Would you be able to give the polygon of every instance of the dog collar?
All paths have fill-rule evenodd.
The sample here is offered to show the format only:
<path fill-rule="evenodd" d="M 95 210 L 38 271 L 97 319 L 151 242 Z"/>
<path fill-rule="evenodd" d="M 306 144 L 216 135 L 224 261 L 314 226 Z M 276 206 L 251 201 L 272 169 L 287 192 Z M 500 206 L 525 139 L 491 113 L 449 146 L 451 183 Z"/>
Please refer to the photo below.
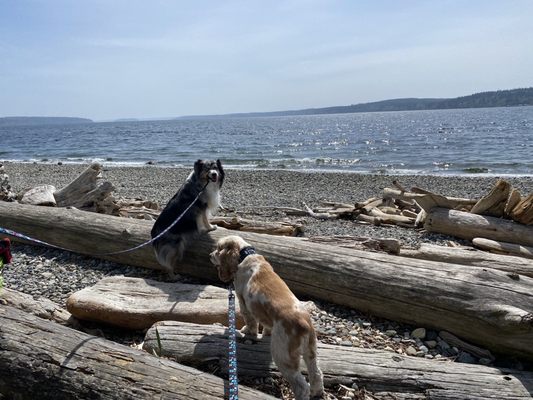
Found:
<path fill-rule="evenodd" d="M 247 256 L 251 255 L 256 254 L 256 252 L 254 248 L 250 246 L 249 246 L 242 248 L 239 253 L 240 257 L 239 258 L 239 263 L 243 262 L 243 261 Z"/>

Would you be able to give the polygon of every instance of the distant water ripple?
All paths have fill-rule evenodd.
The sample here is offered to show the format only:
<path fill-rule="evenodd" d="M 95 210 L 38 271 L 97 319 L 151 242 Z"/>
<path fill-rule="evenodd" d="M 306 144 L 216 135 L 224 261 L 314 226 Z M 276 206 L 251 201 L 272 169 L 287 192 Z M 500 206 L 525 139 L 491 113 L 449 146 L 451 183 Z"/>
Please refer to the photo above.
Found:
<path fill-rule="evenodd" d="M 143 165 L 150 162 L 160 166 L 190 166 L 197 158 L 221 158 L 228 167 L 247 168 L 350 171 L 365 173 L 467 174 L 472 173 L 521 175 L 533 175 L 533 107 L 393 112 L 280 117 L 210 119 L 185 119 L 165 121 L 116 122 L 61 126 L 0 127 L 0 161 L 84 163 L 96 160 L 108 165 Z"/>

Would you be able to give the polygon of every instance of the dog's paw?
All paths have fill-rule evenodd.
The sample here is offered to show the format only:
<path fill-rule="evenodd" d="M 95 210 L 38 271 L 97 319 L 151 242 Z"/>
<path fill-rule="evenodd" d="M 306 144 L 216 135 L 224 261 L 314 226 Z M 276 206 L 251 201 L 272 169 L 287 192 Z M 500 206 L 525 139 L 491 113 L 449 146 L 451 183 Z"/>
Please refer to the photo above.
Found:
<path fill-rule="evenodd" d="M 267 336 L 271 336 L 271 328 L 263 327 L 262 331 L 262 335 L 263 337 Z"/>
<path fill-rule="evenodd" d="M 240 332 L 246 336 L 248 336 L 257 337 L 258 333 L 257 331 L 257 327 L 250 327 L 246 325 L 242 328 L 241 328 Z"/>

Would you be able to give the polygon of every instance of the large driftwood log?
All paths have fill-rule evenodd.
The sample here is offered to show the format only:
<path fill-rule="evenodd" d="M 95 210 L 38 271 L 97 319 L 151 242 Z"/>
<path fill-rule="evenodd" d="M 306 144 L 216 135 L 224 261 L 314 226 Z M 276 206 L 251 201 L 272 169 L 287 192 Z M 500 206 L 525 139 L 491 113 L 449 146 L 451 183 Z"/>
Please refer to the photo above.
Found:
<path fill-rule="evenodd" d="M 227 388 L 227 382 L 206 373 L 100 338 L 95 337 L 40 318 L 9 306 L 2 306 L 0 310 L 0 395 L 4 395 L 6 399 L 51 399 L 55 400 L 88 399 L 222 399 Z M 273 398 L 258 391 L 241 386 L 239 390 L 239 398 L 248 399 Z"/>
<path fill-rule="evenodd" d="M 392 352 L 329 345 L 318 343 L 318 360 L 324 375 L 325 386 L 331 386 L 339 383 L 350 386 L 354 383 L 370 391 L 398 393 L 400 398 L 402 393 L 420 394 L 421 398 L 445 400 L 470 399 L 484 400 L 517 399 L 529 399 L 533 392 L 533 373 L 510 370 L 502 370 L 483 366 L 428 360 L 412 357 L 398 355 Z M 214 362 L 222 371 L 227 370 L 227 331 L 222 327 L 179 323 L 172 321 L 165 321 L 157 324 L 147 331 L 143 348 L 151 353 L 161 351 L 162 355 L 191 366 L 204 366 Z M 263 338 L 250 345 L 239 339 L 237 350 L 239 376 L 269 376 L 277 373 L 277 369 L 271 358 L 269 338 Z M 156 327 L 160 338 L 160 348 L 157 341 Z M 302 362 L 302 370 L 306 367 Z"/>
<path fill-rule="evenodd" d="M 383 317 L 448 331 L 464 339 L 488 348 L 497 353 L 511 353 L 533 359 L 533 279 L 520 276 L 518 280 L 501 271 L 392 256 L 381 253 L 367 252 L 308 242 L 298 238 L 263 235 L 241 232 L 242 236 L 270 261 L 279 274 L 296 293 L 348 306 Z M 120 250 L 135 246 L 149 239 L 152 224 L 148 221 L 127 219 L 72 210 L 35 207 L 9 203 L 0 203 L 0 216 L 3 226 L 69 248 L 74 251 L 95 256 L 102 253 Z M 209 234 L 201 236 L 192 244 L 179 268 L 180 272 L 205 279 L 218 280 L 215 268 L 211 264 L 208 256 L 215 246 L 216 240 L 232 233 L 221 227 Z M 144 247 L 135 252 L 101 257 L 107 259 L 156 269 L 160 268 L 156 261 L 151 248 Z"/>
<path fill-rule="evenodd" d="M 428 231 L 450 235 L 465 239 L 471 240 L 478 237 L 507 242 L 528 246 L 533 246 L 533 227 L 522 225 L 513 221 L 506 220 L 494 217 L 478 215 L 465 212 L 440 208 L 434 208 L 429 214 L 426 220 L 425 227 Z"/>
<path fill-rule="evenodd" d="M 406 249 L 402 248 L 399 255 L 412 258 L 466 265 L 478 267 L 496 269 L 510 273 L 533 277 L 533 261 L 520 257 L 489 253 L 485 251 L 481 251 L 471 247 L 448 247 L 424 243 L 417 249 Z"/>

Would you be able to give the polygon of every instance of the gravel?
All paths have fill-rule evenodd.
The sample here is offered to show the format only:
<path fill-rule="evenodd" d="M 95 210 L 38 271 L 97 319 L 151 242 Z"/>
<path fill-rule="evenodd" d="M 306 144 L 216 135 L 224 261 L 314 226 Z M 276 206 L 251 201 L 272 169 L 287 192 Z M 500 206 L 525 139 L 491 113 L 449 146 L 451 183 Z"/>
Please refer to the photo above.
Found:
<path fill-rule="evenodd" d="M 492 177 L 411 176 L 369 175 L 346 173 L 228 170 L 222 193 L 223 206 L 231 211 L 227 215 L 253 215 L 256 219 L 275 220 L 288 220 L 305 224 L 305 236 L 347 235 L 373 237 L 390 237 L 400 239 L 406 246 L 417 247 L 421 242 L 444 243 L 456 239 L 409 229 L 394 227 L 375 227 L 342 220 L 322 221 L 307 217 L 291 218 L 265 207 L 301 207 L 303 201 L 312 207 L 319 205 L 321 201 L 354 202 L 380 196 L 383 188 L 391 186 L 394 179 L 406 187 L 416 186 L 450 196 L 476 198 L 487 193 L 498 178 Z M 517 360 L 498 359 L 493 363 L 486 359 L 479 359 L 468 353 L 453 347 L 441 339 L 435 331 L 378 318 L 350 309 L 316 300 L 312 313 L 319 341 L 342 346 L 380 349 L 421 358 L 485 364 L 519 368 L 525 367 Z M 34 296 L 44 296 L 64 306 L 69 295 L 98 281 L 106 276 L 118 275 L 147 278 L 166 281 L 168 277 L 160 272 L 96 259 L 58 250 L 14 243 L 13 248 L 13 263 L 6 266 L 3 273 L 6 286 Z M 189 173 L 187 169 L 147 167 L 105 167 L 104 177 L 116 186 L 115 195 L 130 198 L 139 198 L 156 201 L 162 206 L 171 198 Z M 81 165 L 64 165 L 5 163 L 5 171 L 9 176 L 13 192 L 17 192 L 42 184 L 49 184 L 61 188 L 78 176 L 87 166 Z M 130 345 L 138 344 L 142 339 L 142 332 L 125 333 L 106 327 L 98 327 L 100 333 L 108 338 Z M 248 382 L 278 396 L 287 392 L 285 383 L 278 379 L 270 379 Z M 504 177 L 523 193 L 533 193 L 533 177 Z M 338 388 L 328 392 L 327 397 L 331 399 L 346 397 L 355 398 L 362 392 L 357 388 Z M 194 279 L 180 277 L 180 281 L 202 283 Z M 95 325 L 83 323 L 82 327 L 93 329 Z"/>

